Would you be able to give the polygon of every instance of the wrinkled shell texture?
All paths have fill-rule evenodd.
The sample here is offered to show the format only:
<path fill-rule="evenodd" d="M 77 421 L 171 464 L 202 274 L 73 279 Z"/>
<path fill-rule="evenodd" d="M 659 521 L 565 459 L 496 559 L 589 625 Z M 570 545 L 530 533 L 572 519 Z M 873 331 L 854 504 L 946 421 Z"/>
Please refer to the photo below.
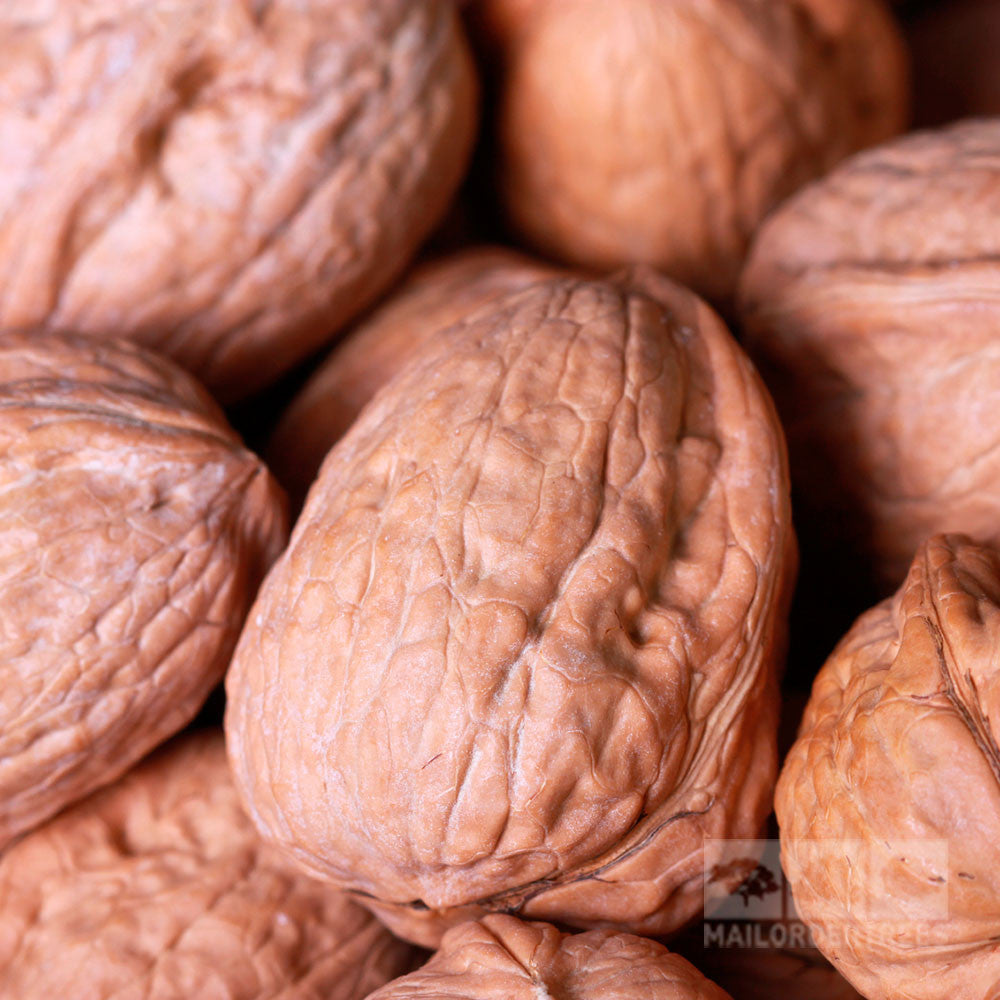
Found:
<path fill-rule="evenodd" d="M 370 1000 L 538 1000 L 550 997 L 570 997 L 581 1000 L 729 1000 L 728 995 L 703 977 L 692 965 L 651 940 L 620 932 L 596 931 L 573 935 L 562 934 L 551 924 L 526 923 L 509 916 L 492 915 L 480 922 L 463 924 L 447 933 L 441 948 L 424 967 L 378 990 Z"/>
<path fill-rule="evenodd" d="M 1000 325 L 1000 232 L 994 222 L 1000 212 L 1000 122 L 982 120 L 938 132 L 918 133 L 853 159 L 779 209 L 762 229 L 741 284 L 747 347 L 758 362 L 782 414 L 798 490 L 800 520 L 828 531 L 839 521 L 860 570 L 870 562 L 891 588 L 900 583 L 919 544 L 936 531 L 963 531 L 984 539 L 996 537 L 1000 504 L 1000 434 L 995 417 L 1000 396 L 997 329 Z"/>
<path fill-rule="evenodd" d="M 258 827 L 312 871 L 364 894 L 396 931 L 419 942 L 437 942 L 444 927 L 490 911 L 660 933 L 685 923 L 703 904 L 704 838 L 754 836 L 770 807 L 776 724 L 775 673 L 793 555 L 783 441 L 771 404 L 751 366 L 715 315 L 693 296 L 649 271 L 611 282 L 554 279 L 510 295 L 439 335 L 440 347 L 387 385 L 326 459 L 287 550 L 263 586 L 228 675 L 227 735 L 236 777 Z"/>
<path fill-rule="evenodd" d="M 304 497 L 329 449 L 347 430 L 378 389 L 414 360 L 435 334 L 494 299 L 552 275 L 553 269 L 500 246 L 469 249 L 418 268 L 391 298 L 333 351 L 293 400 L 272 437 L 268 454 L 272 470 L 296 499 Z"/>
<path fill-rule="evenodd" d="M 732 295 L 750 237 L 765 214 L 785 197 L 850 153 L 894 135 L 905 125 L 907 84 L 902 43 L 879 0 L 564 0 L 498 0 L 480 0 L 485 35 L 499 51 L 500 83 L 498 134 L 500 186 L 511 223 L 530 243 L 559 259 L 603 269 L 637 261 L 652 264 L 709 298 L 724 302 Z"/>
<path fill-rule="evenodd" d="M 936 536 L 922 547 L 900 592 L 860 618 L 818 675 L 798 740 L 786 761 L 776 796 L 784 865 L 799 910 L 828 956 L 868 998 L 983 1000 L 1000 990 L 1000 904 L 1000 755 L 998 751 L 997 650 L 1000 645 L 1000 555 L 961 536 Z"/>
<path fill-rule="evenodd" d="M 412 966 L 409 947 L 393 939 L 366 911 L 343 894 L 304 877 L 260 841 L 241 808 L 230 778 L 221 732 L 182 736 L 111 788 L 78 805 L 15 844 L 0 859 L 0 994 L 21 1000 L 242 1000 L 358 1000 Z"/>
<path fill-rule="evenodd" d="M 0 11 L 0 93 L 0 327 L 41 326 L 136 339 L 173 357 L 227 400 L 249 393 L 315 349 L 390 283 L 445 208 L 463 170 L 474 127 L 475 87 L 470 59 L 451 3 L 436 0 L 5 0 Z"/>
<path fill-rule="evenodd" d="M 1000 66 L 995 56 L 1000 49 L 1000 8 L 994 0 L 949 0 L 932 6 L 909 27 L 908 38 L 913 54 L 914 109 L 915 120 L 922 125 L 936 125 L 975 115 L 1000 115 Z"/>
<path fill-rule="evenodd" d="M 284 498 L 260 461 L 245 449 L 211 400 L 184 372 L 130 344 L 32 332 L 0 334 L 0 600 L 4 609 L 0 649 L 0 846 L 95 788 L 114 779 L 157 744 L 187 723 L 222 676 L 258 583 L 286 540 Z"/>

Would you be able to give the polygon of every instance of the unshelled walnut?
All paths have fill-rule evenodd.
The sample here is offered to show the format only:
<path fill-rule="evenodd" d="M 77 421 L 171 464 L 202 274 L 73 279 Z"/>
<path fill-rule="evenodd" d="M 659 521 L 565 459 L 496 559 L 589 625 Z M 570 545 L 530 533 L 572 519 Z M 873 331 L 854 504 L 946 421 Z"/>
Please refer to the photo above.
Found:
<path fill-rule="evenodd" d="M 1000 837 L 1000 773 L 997 651 L 1000 646 L 1000 553 L 959 535 L 936 536 L 921 547 L 901 591 L 862 616 L 827 661 L 817 679 L 798 739 L 784 766 L 776 796 L 783 860 L 797 908 L 826 954 L 869 1000 L 979 1000 L 996 995 L 1000 978 Z"/>
<path fill-rule="evenodd" d="M 570 997 L 577 1000 L 730 1000 L 727 994 L 704 977 L 692 965 L 654 941 L 626 933 L 598 930 L 574 935 L 561 933 L 551 924 L 523 922 L 509 915 L 491 915 L 478 922 L 466 923 L 447 932 L 440 949 L 424 967 L 385 986 L 373 994 L 370 1000 L 538 1000 L 550 997 Z"/>
<path fill-rule="evenodd" d="M 227 738 L 238 784 L 259 828 L 312 872 L 359 893 L 400 935 L 435 944 L 446 926 L 495 910 L 569 923 L 666 933 L 700 912 L 714 838 L 754 837 L 769 810 L 775 765 L 776 681 L 794 553 L 783 439 L 773 408 L 752 366 L 714 313 L 692 294 L 642 268 L 608 282 L 556 277 L 505 296 L 435 336 L 438 346 L 387 384 L 328 455 L 286 551 L 264 584 L 228 674 Z"/>
<path fill-rule="evenodd" d="M 0 16 L 0 328 L 35 326 L 132 338 L 173 357 L 227 401 L 248 394 L 317 348 L 389 285 L 443 212 L 464 170 L 474 128 L 475 86 L 471 62 L 451 0 L 88 0 L 4 0 Z"/>
<path fill-rule="evenodd" d="M 504 205 L 513 228 L 532 245 L 561 260 L 606 269 L 633 262 L 650 263 L 717 302 L 729 301 L 751 236 L 765 214 L 797 188 L 856 150 L 895 135 L 906 123 L 907 79 L 902 41 L 879 0 L 478 0 L 469 8 L 497 68 L 497 177 Z"/>
<path fill-rule="evenodd" d="M 475 247 L 419 267 L 385 304 L 335 348 L 291 403 L 272 436 L 267 454 L 273 471 L 297 502 L 302 500 L 329 449 L 341 437 L 376 391 L 406 366 L 437 333 L 501 295 L 553 275 L 553 269 L 513 251 L 498 247 Z"/>
<path fill-rule="evenodd" d="M 919 544 L 933 532 L 957 530 L 985 539 L 1000 536 L 1000 427 L 995 418 L 1000 401 L 1000 363 L 996 349 L 1000 309 L 1000 121 L 982 119 L 937 132 L 917 133 L 856 157 L 782 206 L 761 229 L 742 280 L 741 296 L 747 346 L 774 394 L 788 436 L 800 523 L 827 540 L 827 558 L 811 561 L 826 573 L 837 560 L 846 563 L 847 575 L 860 579 L 872 565 L 881 581 L 880 597 L 900 583 Z"/>
<path fill-rule="evenodd" d="M 209 397 L 185 372 L 131 344 L 35 332 L 0 334 L 0 598 L 4 619 L 0 634 L 0 846 L 95 788 L 114 779 L 146 753 L 188 722 L 222 676 L 257 585 L 286 539 L 284 499 L 262 463 L 244 447 Z"/>
<path fill-rule="evenodd" d="M 349 897 L 302 875 L 260 841 L 241 808 L 230 778 L 221 732 L 182 736 L 123 778 L 25 837 L 0 856 L 0 994 L 12 1000 L 220 1000 L 357 1000 L 413 966 L 411 948 L 395 939 Z"/>

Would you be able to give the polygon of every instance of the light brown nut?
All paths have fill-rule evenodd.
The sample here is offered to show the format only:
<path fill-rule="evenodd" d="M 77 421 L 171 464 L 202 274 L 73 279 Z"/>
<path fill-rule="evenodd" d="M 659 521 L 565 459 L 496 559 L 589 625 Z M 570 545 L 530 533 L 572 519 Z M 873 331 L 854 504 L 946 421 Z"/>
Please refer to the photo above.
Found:
<path fill-rule="evenodd" d="M 714 313 L 694 296 L 648 270 L 607 282 L 555 278 L 509 295 L 438 335 L 439 347 L 386 385 L 327 457 L 285 554 L 263 586 L 228 675 L 227 735 L 237 780 L 258 827 L 309 870 L 361 893 L 402 936 L 435 943 L 446 926 L 492 910 L 536 918 L 665 933 L 700 911 L 712 849 L 703 839 L 754 836 L 769 809 L 775 760 L 776 671 L 793 556 L 783 441 L 775 415 L 755 372 Z"/>
<path fill-rule="evenodd" d="M 269 462 L 280 482 L 290 490 L 294 501 L 301 502 L 329 449 L 345 432 L 376 391 L 415 358 L 435 334 L 502 295 L 553 275 L 554 269 L 508 249 L 489 246 L 465 250 L 418 268 L 390 299 L 335 349 L 294 399 L 274 432 L 268 450 Z"/>
<path fill-rule="evenodd" d="M 788 436 L 801 523 L 816 524 L 858 571 L 872 561 L 886 591 L 900 583 L 919 544 L 934 531 L 961 530 L 982 538 L 997 537 L 1000 520 L 1000 436 L 994 416 L 1000 401 L 1000 363 L 995 349 L 1000 303 L 1000 121 L 982 121 L 910 136 L 855 158 L 778 209 L 759 233 L 741 285 L 747 345 L 775 396 Z"/>
<path fill-rule="evenodd" d="M 512 225 L 530 244 L 561 260 L 605 269 L 636 261 L 652 264 L 711 299 L 725 303 L 733 292 L 750 237 L 765 214 L 789 194 L 855 150 L 895 135 L 906 122 L 907 85 L 903 45 L 880 0 L 547 0 L 480 0 L 472 6 L 499 64 L 498 165 L 501 194 Z"/>
<path fill-rule="evenodd" d="M 175 366 L 129 344 L 33 332 L 0 334 L 0 601 L 4 610 L 0 638 L 0 846 L 121 773 L 192 718 L 212 688 L 220 681 L 258 583 L 287 537 L 283 497 L 261 462 L 244 448 L 206 392 Z"/>
<path fill-rule="evenodd" d="M 345 896 L 298 873 L 260 840 L 242 811 L 230 778 L 221 732 L 181 736 L 113 786 L 80 803 L 20 841 L 0 857 L 0 994 L 16 1000 L 222 1000 L 358 1000 L 412 966 L 411 948 L 393 939 L 365 910 Z"/>
<path fill-rule="evenodd" d="M 444 0 L 4 0 L 0 16 L 0 328 L 35 326 L 134 338 L 175 358 L 226 400 L 247 395 L 314 350 L 386 288 L 442 214 L 463 172 L 474 129 L 475 81 L 453 5 Z"/>
<path fill-rule="evenodd" d="M 1000 47 L 1000 8 L 994 0 L 949 0 L 929 7 L 909 24 L 907 35 L 913 55 L 914 110 L 916 122 L 923 125 L 939 125 L 967 116 L 1000 114 L 1000 66 L 996 57 Z"/>
<path fill-rule="evenodd" d="M 1000 836 L 997 652 L 1000 641 L 1000 554 L 954 534 L 935 537 L 922 547 L 900 592 L 861 617 L 819 673 L 797 742 L 786 761 L 776 795 L 784 865 L 798 909 L 828 957 L 869 998 L 977 1000 L 995 995 L 1000 976 Z"/>
<path fill-rule="evenodd" d="M 573 935 L 560 933 L 552 924 L 526 923 L 507 915 L 491 915 L 478 922 L 467 923 L 448 931 L 439 950 L 424 967 L 377 990 L 369 1000 L 539 1000 L 551 997 L 571 997 L 576 1000 L 727 1000 L 729 995 L 702 976 L 691 964 L 652 940 L 618 932 L 596 931 Z"/>

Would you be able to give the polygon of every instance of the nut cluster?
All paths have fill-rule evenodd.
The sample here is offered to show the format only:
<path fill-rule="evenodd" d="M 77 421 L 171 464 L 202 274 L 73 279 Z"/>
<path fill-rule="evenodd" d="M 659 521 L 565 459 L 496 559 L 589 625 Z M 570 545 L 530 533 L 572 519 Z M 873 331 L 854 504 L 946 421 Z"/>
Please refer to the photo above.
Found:
<path fill-rule="evenodd" d="M 1000 7 L 991 0 L 342 0 L 6 0 L 0 6 L 0 1000 L 989 1000 L 1000 995 L 1000 120 Z"/>

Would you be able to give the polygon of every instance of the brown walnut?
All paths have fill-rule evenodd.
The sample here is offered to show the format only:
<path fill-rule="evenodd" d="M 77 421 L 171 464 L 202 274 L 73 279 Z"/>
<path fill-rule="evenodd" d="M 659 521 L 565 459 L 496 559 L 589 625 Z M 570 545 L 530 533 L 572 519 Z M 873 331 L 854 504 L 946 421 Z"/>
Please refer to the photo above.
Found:
<path fill-rule="evenodd" d="M 176 359 L 227 401 L 251 393 L 317 348 L 388 286 L 444 211 L 465 167 L 474 128 L 475 81 L 452 2 L 436 0 L 5 0 L 0 13 L 0 328 L 39 326 L 135 339 Z"/>
<path fill-rule="evenodd" d="M 340 438 L 379 388 L 408 365 L 437 333 L 499 296 L 553 275 L 553 269 L 513 251 L 498 247 L 475 247 L 419 267 L 380 308 L 335 348 L 291 403 L 273 434 L 267 453 L 272 470 L 296 501 L 301 502 L 329 449 Z"/>
<path fill-rule="evenodd" d="M 920 542 L 937 531 L 963 531 L 982 538 L 997 537 L 1000 520 L 1000 438 L 995 417 L 1000 400 L 1000 364 L 996 353 L 1000 300 L 1000 122 L 983 120 L 940 131 L 914 134 L 854 158 L 782 206 L 760 230 L 743 278 L 741 293 L 746 342 L 775 397 L 788 438 L 801 522 L 818 530 L 842 552 L 856 578 L 872 564 L 882 583 L 881 596 L 899 584 Z"/>
<path fill-rule="evenodd" d="M 540 1000 L 551 997 L 570 997 L 581 1000 L 730 1000 L 729 995 L 706 979 L 691 964 L 654 941 L 621 932 L 592 931 L 581 934 L 562 934 L 552 924 L 526 923 L 507 915 L 491 915 L 478 922 L 466 923 L 447 932 L 440 949 L 425 966 L 379 989 L 369 1000 Z"/>
<path fill-rule="evenodd" d="M 394 939 L 366 911 L 344 895 L 303 876 L 259 840 L 241 808 L 230 778 L 221 732 L 181 736 L 114 785 L 85 800 L 27 836 L 0 856 L 0 995 L 21 1000 L 220 1000 L 358 1000 L 412 966 L 411 948 Z"/>
<path fill-rule="evenodd" d="M 185 372 L 131 344 L 35 332 L 0 334 L 0 599 L 4 610 L 0 639 L 0 846 L 95 788 L 112 781 L 147 752 L 187 723 L 222 676 L 258 583 L 287 537 L 283 496 L 261 462 L 245 449 L 210 398 Z"/>
<path fill-rule="evenodd" d="M 359 892 L 400 935 L 434 944 L 447 926 L 491 911 L 658 933 L 677 928 L 700 911 L 715 838 L 755 836 L 769 810 L 775 760 L 776 676 L 794 556 L 782 435 L 770 402 L 751 365 L 713 312 L 692 294 L 642 269 L 605 283 L 560 277 L 510 294 L 437 335 L 438 345 L 384 387 L 325 460 L 287 550 L 263 586 L 228 675 L 227 738 L 237 780 L 257 826 L 310 871 Z"/>
<path fill-rule="evenodd" d="M 479 0 L 470 8 L 497 66 L 497 114 L 498 180 L 506 212 L 518 233 L 537 249 L 567 262 L 604 269 L 637 262 L 651 264 L 717 302 L 726 303 L 734 289 L 749 240 L 764 215 L 792 192 L 852 152 L 895 135 L 906 124 L 907 84 L 903 44 L 879 0 Z"/>
<path fill-rule="evenodd" d="M 798 908 L 827 957 L 871 1000 L 979 1000 L 996 995 L 1000 979 L 1000 837 L 1000 772 L 997 650 L 1000 646 L 1000 554 L 959 535 L 935 536 L 921 548 L 899 593 L 860 617 L 819 673 L 797 742 L 784 764 L 776 795 L 784 867 Z"/>

